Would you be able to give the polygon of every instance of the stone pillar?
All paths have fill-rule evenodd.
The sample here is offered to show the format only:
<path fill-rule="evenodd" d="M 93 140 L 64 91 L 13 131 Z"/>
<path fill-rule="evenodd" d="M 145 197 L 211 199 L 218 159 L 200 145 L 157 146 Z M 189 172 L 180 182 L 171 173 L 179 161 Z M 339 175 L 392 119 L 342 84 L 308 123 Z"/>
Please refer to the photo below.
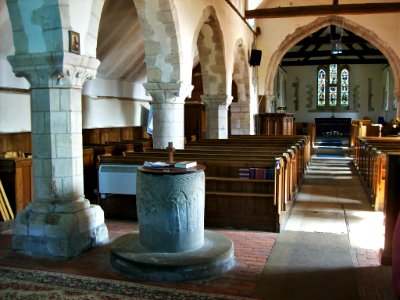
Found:
<path fill-rule="evenodd" d="M 190 95 L 193 88 L 193 85 L 186 85 L 182 83 L 145 83 L 144 86 L 147 92 L 152 96 L 153 102 L 153 147 L 156 149 L 163 149 L 167 147 L 169 142 L 173 142 L 174 147 L 177 149 L 184 149 L 184 102 L 186 97 Z"/>
<path fill-rule="evenodd" d="M 236 102 L 231 104 L 231 133 L 235 135 L 247 135 L 251 134 L 251 130 L 250 107 L 250 103 L 248 102 Z"/>
<path fill-rule="evenodd" d="M 76 256 L 93 246 L 100 244 L 108 239 L 108 230 L 104 223 L 104 212 L 99 206 L 90 204 L 84 196 L 83 171 L 81 89 L 84 82 L 95 75 L 99 62 L 95 59 L 61 51 L 52 53 L 29 54 L 9 56 L 9 60 L 16 75 L 25 77 L 29 81 L 31 88 L 32 140 L 32 153 L 34 196 L 34 201 L 16 219 L 13 237 L 13 247 L 15 251 L 34 256 L 60 258 L 68 258 Z"/>
<path fill-rule="evenodd" d="M 206 138 L 223 139 L 228 139 L 228 108 L 232 101 L 232 96 L 226 95 L 202 95 L 201 98 L 205 104 L 206 114 Z"/>
<path fill-rule="evenodd" d="M 400 119 L 400 89 L 396 89 L 398 90 L 395 90 L 394 95 L 397 106 L 396 107 L 397 111 L 396 112 L 396 117 L 399 121 Z"/>

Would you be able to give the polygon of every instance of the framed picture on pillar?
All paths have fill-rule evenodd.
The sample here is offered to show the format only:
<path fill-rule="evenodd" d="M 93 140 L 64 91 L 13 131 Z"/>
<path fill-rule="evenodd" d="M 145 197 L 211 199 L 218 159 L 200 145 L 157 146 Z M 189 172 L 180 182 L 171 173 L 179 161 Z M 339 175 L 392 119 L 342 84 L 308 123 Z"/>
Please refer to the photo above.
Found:
<path fill-rule="evenodd" d="M 70 31 L 69 32 L 69 51 L 73 53 L 80 54 L 80 36 L 78 32 Z"/>

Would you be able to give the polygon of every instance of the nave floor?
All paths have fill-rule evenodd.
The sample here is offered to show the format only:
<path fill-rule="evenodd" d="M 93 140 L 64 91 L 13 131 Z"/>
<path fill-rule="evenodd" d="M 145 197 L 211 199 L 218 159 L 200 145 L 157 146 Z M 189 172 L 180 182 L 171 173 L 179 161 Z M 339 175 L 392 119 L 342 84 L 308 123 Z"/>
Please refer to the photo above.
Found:
<path fill-rule="evenodd" d="M 304 299 L 322 299 L 326 300 L 345 299 L 383 299 L 387 300 L 396 299 L 391 283 L 391 268 L 380 266 L 378 256 L 383 243 L 383 214 L 372 209 L 346 149 L 335 147 L 321 147 L 314 153 L 290 217 L 283 232 L 279 234 L 254 295 L 261 295 L 269 300 Z"/>
<path fill-rule="evenodd" d="M 284 231 L 278 235 L 273 233 L 231 230 L 217 230 L 231 238 L 235 245 L 236 268 L 221 277 L 182 283 L 156 285 L 197 292 L 215 293 L 222 296 L 218 299 L 227 299 L 231 296 L 241 296 L 267 300 L 304 299 L 360 299 L 364 300 L 383 299 L 388 300 L 395 299 L 390 280 L 390 267 L 380 267 L 378 259 L 378 250 L 382 242 L 382 214 L 373 212 L 368 203 L 365 194 L 348 158 L 342 157 L 332 159 L 325 155 L 319 157 L 315 155 L 299 192 L 298 198 Z M 69 261 L 62 261 L 32 258 L 14 253 L 11 248 L 11 231 L 0 233 L 0 266 L 8 266 L 74 274 L 125 281 L 133 281 L 113 269 L 109 260 L 109 245 L 105 245 L 89 251 Z M 136 222 L 107 220 L 107 224 L 110 234 L 110 241 L 137 228 Z"/>

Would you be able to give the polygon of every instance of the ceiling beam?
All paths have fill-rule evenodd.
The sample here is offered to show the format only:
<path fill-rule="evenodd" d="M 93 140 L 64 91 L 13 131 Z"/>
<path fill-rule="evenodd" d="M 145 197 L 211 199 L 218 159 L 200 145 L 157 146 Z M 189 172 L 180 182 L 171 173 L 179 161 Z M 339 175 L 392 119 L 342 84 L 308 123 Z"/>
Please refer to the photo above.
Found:
<path fill-rule="evenodd" d="M 325 65 L 333 63 L 338 64 L 388 64 L 388 61 L 385 59 L 367 59 L 363 60 L 359 59 L 325 59 L 320 60 L 316 60 L 296 61 L 281 61 L 281 66 L 285 67 L 286 66 L 304 66 L 321 65 Z"/>
<path fill-rule="evenodd" d="M 311 45 L 326 44 L 330 44 L 330 43 L 332 39 L 330 36 L 327 36 L 316 38 L 309 36 L 298 42 L 296 45 L 301 46 L 306 44 Z M 360 37 L 354 36 L 355 37 L 345 36 L 340 37 L 342 44 L 347 44 L 364 43 L 368 43 L 368 42 Z"/>
<path fill-rule="evenodd" d="M 318 51 L 306 51 L 292 52 L 288 52 L 284 55 L 283 59 L 289 58 L 293 58 L 314 57 L 323 57 L 330 56 L 331 54 L 331 50 L 320 50 Z M 374 49 L 364 50 L 359 50 L 354 49 L 350 50 L 343 50 L 341 54 L 337 55 L 338 56 L 359 56 L 357 55 L 366 56 L 383 56 L 383 54 L 378 50 Z"/>
<path fill-rule="evenodd" d="M 265 18 L 283 18 L 304 16 L 350 14 L 365 14 L 388 13 L 400 12 L 400 2 L 393 2 L 391 3 L 369 3 L 357 4 L 321 5 L 299 6 L 283 7 L 249 10 L 245 11 L 245 18 L 247 19 L 258 18 L 256 19 Z"/>

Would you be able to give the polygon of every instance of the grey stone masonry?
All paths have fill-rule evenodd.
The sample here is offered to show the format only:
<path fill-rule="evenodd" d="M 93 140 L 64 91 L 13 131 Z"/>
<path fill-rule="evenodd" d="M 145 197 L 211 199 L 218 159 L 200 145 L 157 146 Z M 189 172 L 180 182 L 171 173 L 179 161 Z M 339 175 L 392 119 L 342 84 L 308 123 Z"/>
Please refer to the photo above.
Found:
<path fill-rule="evenodd" d="M 400 89 L 396 89 L 394 93 L 395 99 L 394 99 L 397 110 L 396 113 L 396 118 L 399 119 L 400 119 Z"/>
<path fill-rule="evenodd" d="M 34 200 L 23 213 L 17 216 L 13 238 L 13 246 L 14 250 L 30 255 L 46 257 L 68 258 L 78 255 L 89 248 L 99 244 L 108 239 L 108 232 L 104 222 L 104 213 L 100 207 L 90 204 L 84 195 L 83 175 L 81 89 L 84 82 L 95 75 L 99 62 L 95 59 L 65 52 L 13 55 L 9 60 L 17 76 L 23 76 L 30 82 L 31 88 L 32 138 L 32 153 L 34 196 Z"/>
<path fill-rule="evenodd" d="M 190 95 L 194 86 L 181 83 L 145 83 L 144 86 L 147 92 L 152 96 L 153 114 L 153 147 L 157 149 L 163 149 L 167 147 L 169 142 L 173 142 L 174 147 L 178 149 L 184 149 L 184 101 L 186 97 Z"/>
<path fill-rule="evenodd" d="M 246 135 L 251 134 L 251 130 L 250 109 L 250 103 L 248 102 L 236 102 L 231 104 L 231 134 L 237 135 L 241 135 L 246 134 Z"/>
<path fill-rule="evenodd" d="M 232 101 L 232 95 L 202 95 L 201 98 L 205 104 L 206 112 L 206 138 L 224 139 L 228 138 L 228 108 Z"/>

